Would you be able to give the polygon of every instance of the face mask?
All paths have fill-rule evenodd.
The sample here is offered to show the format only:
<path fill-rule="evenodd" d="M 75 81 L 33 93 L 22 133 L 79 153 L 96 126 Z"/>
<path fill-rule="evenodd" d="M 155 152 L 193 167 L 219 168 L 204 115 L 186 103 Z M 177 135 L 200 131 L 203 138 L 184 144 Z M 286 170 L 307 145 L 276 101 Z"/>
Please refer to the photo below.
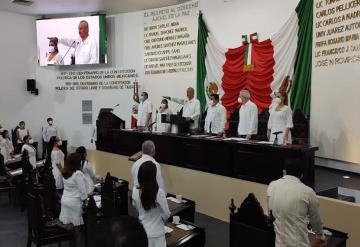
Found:
<path fill-rule="evenodd" d="M 33 139 L 30 139 L 29 142 L 29 144 L 33 144 L 34 143 Z"/>
<path fill-rule="evenodd" d="M 238 101 L 238 103 L 242 103 L 242 100 L 239 96 Z"/>
<path fill-rule="evenodd" d="M 51 125 L 53 124 L 53 121 L 50 121 L 48 122 L 50 126 Z"/>
<path fill-rule="evenodd" d="M 275 103 L 280 104 L 281 103 L 281 99 L 277 97 L 273 100 L 274 102 Z"/>
<path fill-rule="evenodd" d="M 160 108 L 165 109 L 166 108 L 166 104 L 162 103 L 160 104 Z"/>
<path fill-rule="evenodd" d="M 55 52 L 55 50 L 54 46 L 49 46 L 48 49 L 49 54 L 50 53 Z"/>
<path fill-rule="evenodd" d="M 140 102 L 144 102 L 145 100 L 145 98 L 142 94 L 140 97 Z"/>
<path fill-rule="evenodd" d="M 20 129 L 25 129 L 25 126 L 21 125 L 23 126 L 20 126 Z"/>
<path fill-rule="evenodd" d="M 214 101 L 210 101 L 210 105 L 213 106 L 217 105 L 216 104 L 216 102 Z"/>
<path fill-rule="evenodd" d="M 57 145 L 60 146 L 62 145 L 62 141 L 61 140 L 57 142 Z"/>

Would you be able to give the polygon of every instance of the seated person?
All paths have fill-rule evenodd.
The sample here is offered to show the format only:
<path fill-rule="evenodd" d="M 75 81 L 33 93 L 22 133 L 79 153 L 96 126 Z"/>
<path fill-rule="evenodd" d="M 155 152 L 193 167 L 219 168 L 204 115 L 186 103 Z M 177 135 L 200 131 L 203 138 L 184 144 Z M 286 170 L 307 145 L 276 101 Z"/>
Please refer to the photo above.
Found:
<path fill-rule="evenodd" d="M 155 164 L 151 161 L 145 161 L 140 167 L 138 175 L 139 186 L 134 187 L 132 194 L 133 205 L 137 210 L 139 214 L 139 219 L 143 225 L 147 234 L 149 247 L 166 247 L 166 245 L 164 222 L 168 220 L 170 213 L 165 193 L 158 185 L 156 180 L 157 168 Z"/>

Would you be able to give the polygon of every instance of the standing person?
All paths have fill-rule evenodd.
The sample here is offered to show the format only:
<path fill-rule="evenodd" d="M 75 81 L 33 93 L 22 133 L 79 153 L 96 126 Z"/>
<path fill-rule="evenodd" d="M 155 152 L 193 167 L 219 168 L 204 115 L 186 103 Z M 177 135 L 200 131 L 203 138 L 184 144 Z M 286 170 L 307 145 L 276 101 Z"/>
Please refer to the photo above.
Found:
<path fill-rule="evenodd" d="M 30 135 L 30 133 L 28 129 L 26 129 L 24 121 L 20 121 L 18 126 L 19 127 L 15 129 L 16 140 L 16 144 L 15 149 L 16 147 L 16 153 L 19 153 L 22 147 L 23 143 L 23 139 L 26 135 Z"/>
<path fill-rule="evenodd" d="M 247 139 L 251 139 L 252 135 L 256 135 L 257 134 L 258 126 L 258 109 L 256 105 L 250 100 L 251 96 L 249 91 L 247 90 L 241 90 L 240 93 L 239 97 L 239 101 L 241 105 L 239 112 L 239 116 L 238 133 L 239 137 L 245 138 Z"/>
<path fill-rule="evenodd" d="M 151 103 L 148 98 L 148 93 L 146 92 L 142 92 L 140 98 L 140 102 L 138 108 L 137 128 L 140 130 L 147 130 L 149 127 L 152 121 L 152 114 L 153 108 Z"/>
<path fill-rule="evenodd" d="M 84 175 L 81 171 L 81 159 L 80 155 L 76 153 L 72 153 L 66 160 L 62 173 L 64 186 L 64 190 L 61 199 L 61 211 L 59 216 L 59 220 L 64 224 L 72 224 L 75 228 L 76 246 L 80 246 L 81 241 L 81 237 L 80 226 L 84 224 L 82 216 L 83 213 L 82 208 L 83 202 L 88 196 L 87 186 L 86 183 L 86 179 Z"/>
<path fill-rule="evenodd" d="M 85 19 L 79 22 L 78 26 L 79 38 L 67 38 L 47 37 L 51 42 L 55 42 L 75 49 L 75 64 L 95 64 L 99 63 L 98 46 L 96 41 L 93 37 L 89 35 L 89 24 Z"/>
<path fill-rule="evenodd" d="M 94 186 L 96 182 L 96 177 L 93 170 L 91 163 L 87 160 L 87 152 L 84 146 L 81 146 L 76 149 L 76 153 L 80 154 L 81 160 L 81 170 L 86 178 L 88 182 L 88 192 L 90 193 L 94 191 Z"/>
<path fill-rule="evenodd" d="M 156 152 L 155 150 L 155 146 L 154 142 L 150 140 L 147 140 L 142 143 L 142 154 L 141 158 L 136 161 L 133 165 L 131 169 L 132 179 L 133 177 L 133 183 L 134 187 L 139 186 L 138 176 L 139 170 L 142 164 L 147 161 L 152 161 L 156 166 L 157 170 L 156 177 L 158 185 L 163 191 L 165 191 L 163 179 L 160 165 L 154 158 Z"/>
<path fill-rule="evenodd" d="M 58 47 L 58 42 L 55 38 L 55 40 L 49 40 L 48 55 L 47 54 L 46 64 L 49 65 L 63 65 L 63 58 L 59 52 Z"/>
<path fill-rule="evenodd" d="M 23 143 L 24 143 L 21 149 L 21 152 L 22 154 L 25 149 L 28 153 L 29 159 L 30 164 L 32 165 L 33 169 L 36 169 L 36 150 L 34 146 L 33 145 L 34 142 L 31 136 L 30 135 L 26 135 L 23 139 Z"/>
<path fill-rule="evenodd" d="M 170 214 L 165 192 L 158 186 L 156 178 L 157 170 L 156 165 L 150 161 L 145 161 L 140 167 L 138 175 L 139 186 L 134 187 L 132 194 L 133 205 L 137 210 L 139 214 L 139 219 L 144 227 L 148 237 L 149 247 L 166 247 L 164 223 L 169 218 Z"/>
<path fill-rule="evenodd" d="M 277 92 L 277 96 L 280 100 L 277 106 L 270 112 L 270 116 L 268 122 L 268 129 L 267 136 L 270 142 L 274 142 L 275 136 L 273 133 L 281 131 L 282 133 L 278 134 L 278 143 L 286 145 L 292 143 L 291 133 L 290 129 L 293 128 L 292 110 L 288 105 L 288 95 L 284 92 Z"/>
<path fill-rule="evenodd" d="M 57 127 L 53 124 L 53 120 L 50 116 L 47 120 L 48 125 L 43 127 L 43 133 L 42 133 L 44 145 L 43 146 L 43 158 L 45 158 L 45 153 L 47 157 L 50 157 L 51 152 L 52 148 L 49 144 L 51 136 L 58 136 L 58 132 Z"/>
<path fill-rule="evenodd" d="M 168 102 L 166 99 L 162 99 L 159 109 L 157 113 L 156 119 L 157 127 L 157 131 L 160 132 L 167 132 L 167 133 L 171 132 L 171 124 L 167 123 L 162 123 L 161 118 L 162 120 L 162 115 L 170 115 L 171 113 L 171 111 L 168 106 Z"/>
<path fill-rule="evenodd" d="M 190 130 L 193 134 L 198 132 L 198 128 L 200 113 L 200 103 L 198 99 L 194 98 L 195 91 L 194 88 L 190 87 L 186 90 L 187 99 L 184 99 L 172 98 L 168 96 L 164 97 L 165 98 L 172 101 L 177 103 L 183 105 L 182 117 L 183 116 L 189 122 Z"/>
<path fill-rule="evenodd" d="M 52 171 L 55 181 L 56 189 L 60 190 L 63 189 L 63 178 L 61 172 L 64 166 L 64 160 L 65 156 L 61 149 L 60 148 L 62 144 L 61 140 L 56 136 L 54 136 L 50 138 L 49 146 L 50 144 L 51 148 L 51 156 L 50 154 L 52 166 Z"/>
<path fill-rule="evenodd" d="M 319 211 L 319 204 L 315 192 L 309 187 L 303 184 L 300 180 L 303 174 L 302 163 L 300 159 L 290 159 L 285 161 L 285 171 L 286 175 L 279 179 L 270 183 L 267 190 L 268 206 L 269 210 L 272 210 L 273 216 L 275 217 L 274 228 L 276 235 L 276 247 L 310 247 L 307 224 L 310 222 L 312 229 L 317 235 L 319 239 L 324 241 L 323 231 Z"/>
<path fill-rule="evenodd" d="M 1 138 L 2 137 L 0 141 L 1 154 L 3 155 L 5 161 L 6 161 L 12 158 L 14 153 L 14 147 L 12 142 L 10 139 L 9 131 L 8 130 L 4 130 L 1 134 Z"/>
<path fill-rule="evenodd" d="M 224 135 L 226 120 L 226 110 L 224 106 L 219 103 L 219 95 L 217 94 L 212 94 L 210 98 L 211 99 L 210 104 L 207 110 L 207 114 L 206 115 L 204 128 L 206 133 L 210 133 L 215 134 L 219 136 L 223 136 Z"/>

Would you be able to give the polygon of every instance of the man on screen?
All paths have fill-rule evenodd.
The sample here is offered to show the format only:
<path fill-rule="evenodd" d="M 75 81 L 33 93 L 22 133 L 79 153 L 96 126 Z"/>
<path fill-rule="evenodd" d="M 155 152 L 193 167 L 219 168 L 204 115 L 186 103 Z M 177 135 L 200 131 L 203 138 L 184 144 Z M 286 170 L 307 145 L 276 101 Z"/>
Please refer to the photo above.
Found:
<path fill-rule="evenodd" d="M 76 39 L 72 38 L 67 38 L 49 37 L 48 39 L 51 41 L 57 42 L 66 46 L 75 48 L 75 64 L 95 64 L 99 63 L 98 48 L 96 40 L 89 35 L 89 25 L 87 21 L 81 20 L 78 26 L 79 34 L 79 38 Z"/>

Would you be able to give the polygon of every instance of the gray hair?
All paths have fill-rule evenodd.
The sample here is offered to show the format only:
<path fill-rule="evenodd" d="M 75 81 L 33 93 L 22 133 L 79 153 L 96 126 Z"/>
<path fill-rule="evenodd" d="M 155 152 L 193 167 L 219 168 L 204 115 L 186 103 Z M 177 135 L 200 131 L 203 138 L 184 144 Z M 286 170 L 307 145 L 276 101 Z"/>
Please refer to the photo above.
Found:
<path fill-rule="evenodd" d="M 248 99 L 250 99 L 250 92 L 247 90 L 241 90 L 240 92 L 240 96 L 242 96 Z"/>
<path fill-rule="evenodd" d="M 142 153 L 148 155 L 153 156 L 155 153 L 155 146 L 154 142 L 150 140 L 147 140 L 143 142 L 142 147 Z"/>

